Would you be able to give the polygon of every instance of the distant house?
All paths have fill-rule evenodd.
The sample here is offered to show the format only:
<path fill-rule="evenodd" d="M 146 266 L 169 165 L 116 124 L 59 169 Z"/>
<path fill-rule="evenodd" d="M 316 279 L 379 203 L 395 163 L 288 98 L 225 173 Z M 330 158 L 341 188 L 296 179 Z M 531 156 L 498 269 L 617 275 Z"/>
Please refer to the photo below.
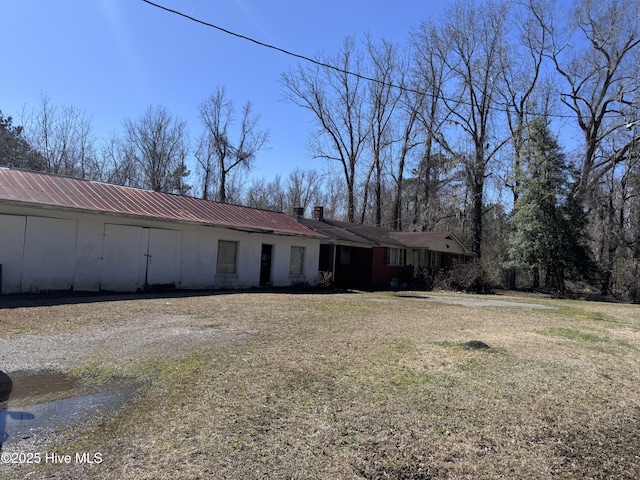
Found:
<path fill-rule="evenodd" d="M 331 277 L 335 286 L 342 288 L 385 288 L 409 283 L 412 279 L 426 273 L 431 274 L 441 269 L 446 269 L 458 264 L 472 262 L 474 256 L 455 235 L 449 232 L 398 232 L 376 227 L 345 222 L 324 218 L 324 207 L 314 207 L 313 218 L 303 218 L 300 210 L 296 212 L 299 222 L 327 238 L 321 240 L 319 264 L 320 273 Z"/>
<path fill-rule="evenodd" d="M 0 293 L 56 291 L 116 291 L 129 292 L 157 288 L 195 289 L 316 284 L 318 269 L 319 243 L 324 237 L 283 213 L 256 209 L 42 173 L 0 167 Z"/>
<path fill-rule="evenodd" d="M 392 236 L 402 242 L 407 249 L 409 257 L 408 262 L 413 265 L 415 277 L 424 272 L 428 273 L 444 269 L 449 269 L 457 265 L 473 262 L 475 257 L 453 233 L 444 231 L 445 232 L 393 232 Z"/>

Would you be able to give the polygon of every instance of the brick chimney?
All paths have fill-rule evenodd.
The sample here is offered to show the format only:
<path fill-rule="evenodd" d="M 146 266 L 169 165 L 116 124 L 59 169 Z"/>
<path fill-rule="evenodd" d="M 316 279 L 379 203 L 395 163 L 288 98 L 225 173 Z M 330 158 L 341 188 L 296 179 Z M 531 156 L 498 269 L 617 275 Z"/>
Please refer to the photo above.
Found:
<path fill-rule="evenodd" d="M 294 206 L 293 209 L 293 216 L 298 219 L 303 218 L 304 216 L 304 208 L 300 206 Z"/>
<path fill-rule="evenodd" d="M 315 206 L 313 212 L 313 218 L 317 220 L 322 221 L 324 218 L 324 207 L 322 206 Z"/>

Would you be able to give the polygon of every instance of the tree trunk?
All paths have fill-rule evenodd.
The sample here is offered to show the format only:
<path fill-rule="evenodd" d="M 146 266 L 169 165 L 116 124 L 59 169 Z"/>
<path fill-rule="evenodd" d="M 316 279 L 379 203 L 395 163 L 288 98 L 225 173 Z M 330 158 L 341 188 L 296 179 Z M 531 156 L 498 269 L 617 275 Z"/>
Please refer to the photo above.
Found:
<path fill-rule="evenodd" d="M 221 173 L 220 177 L 219 188 L 218 200 L 222 203 L 226 203 L 226 174 L 224 170 L 225 169 L 221 169 Z"/>
<path fill-rule="evenodd" d="M 476 181 L 473 186 L 472 193 L 473 191 L 472 206 L 472 234 L 473 236 L 472 251 L 476 254 L 478 261 L 481 257 L 482 235 L 483 213 L 483 181 L 476 177 Z"/>
<path fill-rule="evenodd" d="M 533 268 L 532 273 L 532 289 L 536 289 L 540 287 L 540 274 L 539 269 L 537 266 Z"/>

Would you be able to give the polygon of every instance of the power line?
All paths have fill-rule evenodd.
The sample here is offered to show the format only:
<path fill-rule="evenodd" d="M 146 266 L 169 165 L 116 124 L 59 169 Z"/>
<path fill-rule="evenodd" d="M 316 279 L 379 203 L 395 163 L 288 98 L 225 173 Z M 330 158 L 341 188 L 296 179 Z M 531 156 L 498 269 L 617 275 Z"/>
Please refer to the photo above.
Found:
<path fill-rule="evenodd" d="M 383 86 L 392 88 L 426 97 L 433 97 L 433 94 L 405 86 L 387 82 L 355 72 L 341 68 L 331 64 L 317 60 L 307 56 L 300 54 L 260 41 L 248 36 L 237 33 L 178 11 L 153 2 L 149 0 L 141 0 L 145 3 L 162 10 L 182 17 L 194 22 L 217 30 L 240 39 L 250 42 L 262 47 L 268 48 L 295 58 L 363 80 L 379 84 Z M 528 112 L 535 116 L 542 115 L 553 118 L 567 118 L 571 119 L 576 118 L 572 115 L 547 113 L 543 114 Z M 449 98 L 441 97 L 443 100 L 455 102 L 474 107 L 471 103 L 463 101 Z M 504 111 L 504 109 L 490 105 L 487 108 L 494 110 Z"/>
<path fill-rule="evenodd" d="M 223 32 L 227 34 L 282 53 L 317 65 L 326 68 L 367 81 L 378 83 L 384 86 L 394 88 L 413 93 L 425 96 L 429 94 L 424 92 L 404 86 L 389 83 L 335 66 L 324 62 L 319 61 L 309 57 L 269 44 L 260 41 L 245 35 L 239 34 L 211 23 L 204 21 L 181 12 L 155 3 L 148 0 L 141 0 L 150 5 L 168 12 L 185 18 L 192 21 Z"/>

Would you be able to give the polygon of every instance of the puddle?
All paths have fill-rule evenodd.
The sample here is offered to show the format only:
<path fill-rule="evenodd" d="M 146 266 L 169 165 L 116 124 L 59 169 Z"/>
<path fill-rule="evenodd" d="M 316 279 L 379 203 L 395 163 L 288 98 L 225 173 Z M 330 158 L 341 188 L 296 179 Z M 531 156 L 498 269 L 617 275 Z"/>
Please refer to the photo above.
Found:
<path fill-rule="evenodd" d="M 104 417 L 114 412 L 132 398 L 137 388 L 131 384 L 115 383 L 97 386 L 87 386 L 78 378 L 55 372 L 17 372 L 9 373 L 14 385 L 8 402 L 0 404 L 0 443 L 4 439 L 4 447 L 35 436 L 47 435 L 52 432 L 98 416 Z"/>
<path fill-rule="evenodd" d="M 82 386 L 82 382 L 76 377 L 66 375 L 56 372 L 42 371 L 44 372 L 19 372 L 10 373 L 13 385 L 9 401 L 9 407 L 12 408 L 25 405 L 30 405 L 48 402 L 89 393 L 90 389 Z"/>

